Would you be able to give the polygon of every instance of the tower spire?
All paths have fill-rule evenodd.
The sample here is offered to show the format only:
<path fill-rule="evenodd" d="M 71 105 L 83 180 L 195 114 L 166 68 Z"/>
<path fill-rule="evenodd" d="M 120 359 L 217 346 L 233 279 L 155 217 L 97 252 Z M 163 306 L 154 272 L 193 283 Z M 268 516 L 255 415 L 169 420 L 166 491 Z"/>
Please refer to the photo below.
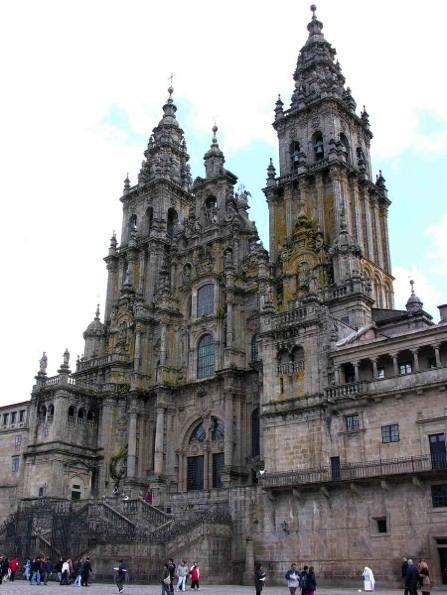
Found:
<path fill-rule="evenodd" d="M 215 122 L 212 128 L 212 139 L 210 148 L 204 156 L 204 161 L 206 172 L 207 178 L 214 177 L 221 175 L 224 171 L 223 167 L 225 160 L 224 155 L 219 146 L 217 139 L 217 134 L 218 128 Z"/>

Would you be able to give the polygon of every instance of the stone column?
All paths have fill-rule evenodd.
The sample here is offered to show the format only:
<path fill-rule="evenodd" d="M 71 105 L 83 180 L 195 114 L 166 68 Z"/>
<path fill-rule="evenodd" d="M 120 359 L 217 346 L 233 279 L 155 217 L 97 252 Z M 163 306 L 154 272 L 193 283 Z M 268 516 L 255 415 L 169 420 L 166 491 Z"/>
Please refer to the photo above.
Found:
<path fill-rule="evenodd" d="M 378 377 L 378 371 L 377 362 L 377 358 L 371 358 L 373 370 L 373 380 L 377 379 Z"/>
<path fill-rule="evenodd" d="M 138 419 L 136 404 L 134 400 L 132 400 L 131 407 L 129 412 L 128 425 L 128 444 L 127 467 L 127 478 L 132 480 L 135 476 L 136 468 L 136 443 L 137 421 L 137 417 Z"/>
<path fill-rule="evenodd" d="M 98 447 L 103 449 L 104 455 L 103 467 L 100 470 L 99 481 L 98 481 L 100 493 L 105 487 L 105 483 L 109 477 L 109 462 L 110 456 L 116 454 L 116 452 L 112 445 L 113 431 L 113 412 L 115 404 L 113 396 L 106 396 L 102 402 L 101 414 L 98 433 Z"/>
<path fill-rule="evenodd" d="M 324 190 L 323 177 L 321 173 L 317 173 L 315 177 L 316 177 L 316 186 L 317 208 L 317 212 L 319 223 L 320 228 L 323 233 L 325 233 L 325 218 L 324 213 L 325 215 L 324 204 Z"/>
<path fill-rule="evenodd" d="M 335 385 L 339 385 L 341 384 L 340 371 L 340 365 L 339 367 L 338 365 L 334 367 L 334 375 Z"/>
<path fill-rule="evenodd" d="M 162 323 L 161 325 L 160 346 L 160 366 L 164 366 L 166 362 L 167 346 L 167 327 L 166 323 Z"/>
<path fill-rule="evenodd" d="M 246 584 L 252 584 L 253 580 L 254 566 L 254 546 L 252 537 L 247 537 L 246 540 L 245 561 L 244 582 Z"/>
<path fill-rule="evenodd" d="M 164 448 L 164 437 L 165 405 L 158 405 L 157 407 L 156 430 L 154 456 L 154 475 L 161 475 L 163 472 Z"/>
<path fill-rule="evenodd" d="M 335 223 L 335 235 L 339 234 L 340 228 L 340 216 L 342 197 L 341 190 L 341 186 L 340 173 L 337 168 L 331 168 L 330 172 L 330 176 L 332 184 L 333 194 L 334 215 Z M 345 211 L 347 206 L 345 205 Z"/>
<path fill-rule="evenodd" d="M 412 351 L 413 359 L 413 371 L 418 372 L 420 368 L 419 367 L 418 350 L 417 348 L 410 350 Z"/>
<path fill-rule="evenodd" d="M 141 357 L 141 340 L 142 330 L 141 326 L 137 323 L 136 330 L 135 340 L 134 361 L 134 371 L 136 372 L 138 371 L 140 367 Z"/>
<path fill-rule="evenodd" d="M 382 210 L 383 234 L 383 245 L 385 260 L 385 268 L 388 273 L 391 273 L 391 265 L 389 244 L 388 229 L 388 208 L 384 207 Z"/>
<path fill-rule="evenodd" d="M 225 423 L 224 446 L 224 466 L 229 469 L 232 467 L 233 461 L 233 393 L 228 389 L 225 393 Z"/>
<path fill-rule="evenodd" d="M 360 379 L 359 374 L 359 362 L 357 361 L 355 362 L 353 362 L 354 372 L 355 382 L 359 382 Z"/>
<path fill-rule="evenodd" d="M 435 353 L 436 367 L 441 367 L 442 365 L 440 355 L 440 347 L 441 346 L 437 345 L 433 347 Z"/>
<path fill-rule="evenodd" d="M 139 254 L 139 273 L 138 292 L 143 295 L 144 295 L 144 291 L 145 271 L 145 251 L 146 250 L 142 249 Z"/>
<path fill-rule="evenodd" d="M 398 355 L 396 354 L 391 354 L 393 366 L 393 372 L 395 376 L 398 376 L 399 374 L 398 361 Z"/>
<path fill-rule="evenodd" d="M 109 256 L 107 259 L 107 269 L 108 273 L 107 284 L 106 296 L 105 313 L 105 321 L 110 320 L 111 315 L 111 311 L 114 298 L 114 292 L 116 285 L 116 279 L 118 268 L 117 263 L 117 259 Z"/>

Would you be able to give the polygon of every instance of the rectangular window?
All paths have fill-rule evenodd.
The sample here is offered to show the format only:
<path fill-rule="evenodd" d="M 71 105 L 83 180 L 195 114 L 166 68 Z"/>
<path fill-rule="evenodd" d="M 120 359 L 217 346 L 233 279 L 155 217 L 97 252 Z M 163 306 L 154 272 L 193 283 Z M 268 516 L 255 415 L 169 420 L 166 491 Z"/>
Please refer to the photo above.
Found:
<path fill-rule="evenodd" d="M 20 435 L 16 435 L 15 438 L 15 447 L 16 449 L 20 448 L 20 447 L 22 443 L 22 436 Z"/>
<path fill-rule="evenodd" d="M 204 456 L 202 455 L 200 456 L 193 456 L 187 458 L 187 491 L 200 490 L 204 490 Z"/>
<path fill-rule="evenodd" d="M 25 421 L 25 416 L 26 410 L 20 410 L 19 413 L 19 422 L 21 423 Z"/>
<path fill-rule="evenodd" d="M 80 500 L 81 496 L 81 495 L 80 491 L 74 490 L 72 490 L 71 493 L 71 500 Z"/>
<path fill-rule="evenodd" d="M 431 368 L 435 368 L 437 367 L 436 362 L 436 358 L 429 358 L 428 363 L 428 367 Z"/>
<path fill-rule="evenodd" d="M 437 484 L 431 486 L 432 504 L 433 507 L 447 507 L 447 484 Z"/>
<path fill-rule="evenodd" d="M 337 481 L 341 479 L 341 460 L 339 456 L 335 456 L 330 458 L 331 472 L 331 476 L 332 480 Z"/>
<path fill-rule="evenodd" d="M 400 375 L 407 375 L 412 373 L 412 363 L 410 362 L 404 362 L 400 364 L 399 365 L 399 371 Z"/>
<path fill-rule="evenodd" d="M 224 453 L 217 453 L 213 455 L 213 488 L 223 488 L 222 478 L 222 474 L 224 466 Z"/>
<path fill-rule="evenodd" d="M 38 493 L 38 497 L 44 497 L 45 493 L 45 487 L 41 486 L 42 487 L 39 487 Z"/>
<path fill-rule="evenodd" d="M 12 459 L 12 472 L 17 472 L 19 471 L 20 463 L 20 457 L 16 456 L 13 456 Z"/>
<path fill-rule="evenodd" d="M 387 518 L 385 517 L 381 517 L 379 518 L 375 518 L 374 520 L 376 525 L 376 529 L 377 533 L 382 534 L 387 533 L 388 531 L 387 522 Z"/>
<path fill-rule="evenodd" d="M 202 287 L 198 290 L 197 297 L 197 316 L 199 317 L 207 315 L 210 315 L 214 313 L 214 284 L 209 284 Z"/>
<path fill-rule="evenodd" d="M 383 367 L 381 367 L 377 369 L 377 377 L 378 379 L 382 379 L 385 378 L 385 371 Z"/>
<path fill-rule="evenodd" d="M 11 424 L 14 425 L 16 423 L 17 413 L 18 412 L 12 412 L 11 415 Z"/>
<path fill-rule="evenodd" d="M 9 413 L 5 413 L 4 415 L 3 413 L 3 426 L 7 426 L 8 425 L 9 417 Z"/>
<path fill-rule="evenodd" d="M 382 443 L 398 442 L 400 441 L 399 428 L 399 424 L 390 424 L 381 427 L 382 437 Z"/>
<path fill-rule="evenodd" d="M 347 415 L 349 416 L 345 416 L 345 420 L 346 430 L 349 432 L 351 432 L 359 430 L 359 416 L 357 415 Z"/>

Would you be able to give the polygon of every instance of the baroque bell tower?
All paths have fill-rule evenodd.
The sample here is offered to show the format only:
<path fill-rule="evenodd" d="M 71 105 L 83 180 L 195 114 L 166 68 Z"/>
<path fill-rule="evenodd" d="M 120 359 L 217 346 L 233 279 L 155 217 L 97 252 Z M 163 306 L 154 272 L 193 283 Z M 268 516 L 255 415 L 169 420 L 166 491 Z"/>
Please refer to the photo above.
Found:
<path fill-rule="evenodd" d="M 313 16 L 307 28 L 310 35 L 299 54 L 294 75 L 295 85 L 289 109 L 285 109 L 280 96 L 276 102 L 274 126 L 278 136 L 279 150 L 279 178 L 270 162 L 265 192 L 269 208 L 270 226 L 270 248 L 275 274 L 275 297 L 278 310 L 288 310 L 311 298 L 326 303 L 332 314 L 355 328 L 367 324 L 371 318 L 371 308 L 393 308 L 393 293 L 387 223 L 389 201 L 382 172 L 373 183 L 370 156 L 370 142 L 372 137 L 366 108 L 357 116 L 355 101 L 345 81 L 335 50 L 323 35 L 323 25 L 316 15 L 316 5 L 311 5 Z"/>

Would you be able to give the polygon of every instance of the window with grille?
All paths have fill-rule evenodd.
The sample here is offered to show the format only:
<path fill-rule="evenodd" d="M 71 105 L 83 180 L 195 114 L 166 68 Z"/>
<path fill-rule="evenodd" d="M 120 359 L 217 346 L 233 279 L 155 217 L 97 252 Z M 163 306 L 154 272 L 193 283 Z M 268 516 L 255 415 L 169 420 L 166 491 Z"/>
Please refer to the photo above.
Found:
<path fill-rule="evenodd" d="M 223 488 L 222 478 L 222 474 L 224 466 L 224 453 L 214 453 L 213 456 L 213 488 Z"/>
<path fill-rule="evenodd" d="M 16 456 L 12 457 L 12 466 L 11 468 L 12 472 L 17 472 L 19 471 L 20 463 L 20 457 Z"/>
<path fill-rule="evenodd" d="M 399 365 L 399 371 L 400 375 L 404 375 L 411 374 L 412 372 L 412 363 L 410 362 L 404 362 L 400 364 Z"/>
<path fill-rule="evenodd" d="M 215 359 L 214 354 L 215 350 L 214 345 L 214 341 L 211 335 L 205 335 L 200 341 L 198 346 L 197 363 L 197 378 L 205 378 L 213 375 L 215 368 Z"/>
<path fill-rule="evenodd" d="M 190 443 L 197 442 L 203 442 L 206 438 L 206 432 L 202 422 L 196 426 L 196 427 L 193 432 L 190 439 Z"/>
<path fill-rule="evenodd" d="M 399 429 L 399 424 L 390 424 L 381 427 L 382 437 L 382 443 L 398 442 L 400 440 Z"/>
<path fill-rule="evenodd" d="M 16 449 L 20 447 L 22 443 L 22 436 L 20 435 L 16 435 L 15 438 L 15 445 Z"/>
<path fill-rule="evenodd" d="M 432 503 L 433 507 L 447 507 L 447 484 L 438 484 L 436 485 L 432 485 L 431 487 Z"/>
<path fill-rule="evenodd" d="M 205 285 L 198 290 L 197 297 L 197 316 L 199 317 L 207 315 L 210 315 L 214 313 L 214 284 L 209 284 Z"/>
<path fill-rule="evenodd" d="M 212 426 L 211 437 L 213 441 L 222 440 L 224 437 L 224 424 L 222 420 L 214 416 L 212 418 Z"/>
<path fill-rule="evenodd" d="M 204 487 L 204 455 L 198 456 L 187 457 L 187 491 L 202 490 Z"/>
<path fill-rule="evenodd" d="M 351 415 L 345 416 L 345 420 L 346 430 L 349 432 L 351 432 L 359 430 L 359 416 L 355 414 L 356 415 Z"/>
<path fill-rule="evenodd" d="M 255 362 L 259 360 L 259 346 L 260 340 L 259 335 L 255 334 L 252 338 L 251 343 L 251 362 Z"/>

